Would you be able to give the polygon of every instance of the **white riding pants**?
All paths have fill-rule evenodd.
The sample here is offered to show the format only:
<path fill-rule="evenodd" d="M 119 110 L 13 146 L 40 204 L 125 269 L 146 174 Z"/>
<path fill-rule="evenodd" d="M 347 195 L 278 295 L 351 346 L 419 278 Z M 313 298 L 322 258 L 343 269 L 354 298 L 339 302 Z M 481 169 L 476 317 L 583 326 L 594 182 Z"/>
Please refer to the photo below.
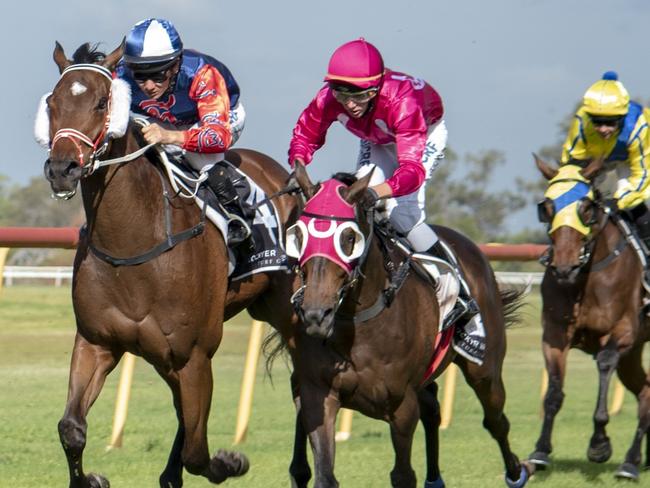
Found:
<path fill-rule="evenodd" d="M 444 120 L 441 120 L 429 127 L 422 160 L 425 171 L 425 181 L 418 191 L 403 196 L 381 200 L 382 205 L 378 207 L 390 221 L 391 225 L 400 233 L 405 235 L 417 252 L 423 252 L 430 248 L 437 240 L 437 236 L 425 222 L 425 187 L 444 155 L 448 134 Z M 364 177 L 375 167 L 369 185 L 373 186 L 379 184 L 390 178 L 399 166 L 397 155 L 397 148 L 395 143 L 379 145 L 365 140 L 361 140 L 357 168 L 357 177 Z"/>

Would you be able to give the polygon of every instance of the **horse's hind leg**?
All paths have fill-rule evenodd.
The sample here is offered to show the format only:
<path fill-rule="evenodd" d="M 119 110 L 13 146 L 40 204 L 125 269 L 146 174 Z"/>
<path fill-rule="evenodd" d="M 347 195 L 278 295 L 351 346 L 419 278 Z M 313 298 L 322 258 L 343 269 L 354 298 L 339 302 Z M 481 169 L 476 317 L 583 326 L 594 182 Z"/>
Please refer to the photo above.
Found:
<path fill-rule="evenodd" d="M 646 376 L 642 362 L 643 344 L 635 346 L 629 353 L 621 357 L 617 370 L 619 378 L 626 388 L 636 396 L 638 401 L 638 424 L 634 434 L 632 444 L 626 454 L 624 462 L 620 465 L 616 472 L 616 477 L 637 480 L 639 476 L 639 468 L 641 461 L 641 446 L 644 435 L 648 435 L 648 428 L 650 424 L 650 377 Z"/>
<path fill-rule="evenodd" d="M 605 428 L 609 421 L 608 406 L 607 398 L 611 377 L 615 370 L 618 364 L 620 356 L 614 342 L 610 341 L 596 356 L 596 360 L 599 373 L 599 385 L 597 403 L 593 418 L 594 428 L 594 432 L 590 440 L 589 447 L 587 453 L 588 459 L 593 462 L 602 463 L 607 461 L 611 457 L 612 451 L 610 440 L 606 434 Z"/>
<path fill-rule="evenodd" d="M 70 369 L 68 398 L 64 414 L 58 424 L 59 435 L 68 463 L 71 488 L 108 487 L 109 483 L 104 477 L 91 473 L 87 475 L 84 473 L 82 459 L 86 441 L 87 424 L 86 419 L 87 413 L 99 394 L 107 375 L 116 365 L 121 355 L 110 350 L 88 343 L 78 332 L 75 340 Z"/>
<path fill-rule="evenodd" d="M 529 477 L 529 472 L 512 451 L 510 447 L 508 438 L 510 426 L 509 422 L 504 412 L 505 398 L 505 388 L 500 374 L 495 374 L 494 370 L 489 370 L 485 366 L 480 366 L 465 360 L 458 361 L 467 382 L 475 392 L 484 410 L 484 416 L 483 425 L 497 442 L 503 458 L 506 471 L 506 483 L 511 487 L 521 488 L 525 485 Z"/>
<path fill-rule="evenodd" d="M 210 360 L 207 354 L 196 346 L 188 362 L 178 373 L 180 408 L 179 416 L 182 420 L 182 426 L 177 434 L 177 441 L 182 437 L 181 461 L 183 466 L 192 474 L 205 476 L 212 483 L 221 483 L 230 477 L 241 476 L 249 470 L 249 461 L 243 454 L 221 450 L 210 459 L 207 441 L 207 427 L 213 387 L 213 380 Z M 175 458 L 176 454 L 173 449 L 169 459 Z"/>
<path fill-rule="evenodd" d="M 420 413 L 420 419 L 424 429 L 425 435 L 426 457 L 427 469 L 425 485 L 428 488 L 441 488 L 445 486 L 440 473 L 439 464 L 439 428 L 441 420 L 440 407 L 437 397 L 438 387 L 434 381 L 418 392 L 418 398 Z"/>
<path fill-rule="evenodd" d="M 395 463 L 390 475 L 392 487 L 416 488 L 416 476 L 411 464 L 411 456 L 413 437 L 420 415 L 418 402 L 415 393 L 411 390 L 407 390 L 406 394 L 401 404 L 394 413 L 390 423 L 391 438 L 393 445 L 395 456 Z"/>

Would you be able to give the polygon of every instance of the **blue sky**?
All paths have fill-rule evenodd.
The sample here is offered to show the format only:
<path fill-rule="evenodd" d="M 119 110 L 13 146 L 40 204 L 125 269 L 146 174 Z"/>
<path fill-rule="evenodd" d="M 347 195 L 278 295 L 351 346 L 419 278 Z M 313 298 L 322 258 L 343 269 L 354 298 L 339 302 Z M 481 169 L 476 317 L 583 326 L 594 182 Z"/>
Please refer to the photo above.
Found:
<path fill-rule="evenodd" d="M 32 122 L 39 98 L 56 84 L 58 72 L 51 58 L 55 40 L 60 41 L 69 55 L 84 41 L 100 42 L 105 50 L 113 50 L 135 22 L 149 16 L 166 17 L 175 23 L 186 45 L 212 55 L 228 65 L 240 84 L 248 122 L 238 146 L 258 149 L 285 163 L 290 133 L 300 112 L 318 90 L 331 52 L 342 43 L 363 35 L 383 52 L 387 67 L 425 78 L 441 93 L 445 104 L 450 147 L 461 154 L 490 149 L 504 150 L 508 161 L 492 179 L 495 189 L 513 186 L 517 177 L 536 178 L 530 152 L 558 139 L 558 123 L 574 106 L 589 85 L 608 69 L 615 69 L 634 98 L 650 99 L 650 74 L 645 57 L 650 2 L 642 0 L 463 0 L 339 1 L 282 1 L 148 0 L 115 2 L 59 1 L 14 2 L 5 14 L 2 34 L 5 74 L 0 83 L 3 116 L 1 123 L 3 155 L 0 159 L 0 172 L 16 183 L 25 184 L 32 176 L 40 176 L 46 154 L 33 140 Z M 354 169 L 357 140 L 339 126 L 332 126 L 326 147 L 320 151 L 310 169 L 315 179 L 325 178 L 334 171 Z"/>

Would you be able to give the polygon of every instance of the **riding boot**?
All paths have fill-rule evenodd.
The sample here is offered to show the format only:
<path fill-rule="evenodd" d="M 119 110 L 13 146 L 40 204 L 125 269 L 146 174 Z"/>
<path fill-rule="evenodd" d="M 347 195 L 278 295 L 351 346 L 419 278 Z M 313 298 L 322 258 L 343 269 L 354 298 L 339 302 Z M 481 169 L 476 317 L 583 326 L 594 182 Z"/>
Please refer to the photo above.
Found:
<path fill-rule="evenodd" d="M 207 182 L 225 211 L 228 218 L 228 243 L 235 246 L 243 242 L 251 236 L 251 230 L 248 225 L 239 215 L 245 218 L 251 218 L 251 213 L 254 217 L 254 211 L 240 199 L 231 180 L 229 178 L 224 168 L 219 165 L 214 165 L 208 172 Z"/>
<path fill-rule="evenodd" d="M 627 210 L 626 211 L 634 223 L 646 257 L 646 265 L 644 271 L 644 279 L 646 283 L 650 284 L 650 212 L 644 202 L 632 208 Z"/>
<path fill-rule="evenodd" d="M 470 321 L 475 315 L 479 313 L 479 307 L 475 300 L 471 295 L 469 288 L 455 259 L 446 249 L 439 239 L 438 239 L 426 253 L 441 259 L 450 264 L 455 270 L 460 283 L 458 298 L 452 310 L 445 319 L 444 329 L 454 323 L 458 323 L 463 325 Z"/>

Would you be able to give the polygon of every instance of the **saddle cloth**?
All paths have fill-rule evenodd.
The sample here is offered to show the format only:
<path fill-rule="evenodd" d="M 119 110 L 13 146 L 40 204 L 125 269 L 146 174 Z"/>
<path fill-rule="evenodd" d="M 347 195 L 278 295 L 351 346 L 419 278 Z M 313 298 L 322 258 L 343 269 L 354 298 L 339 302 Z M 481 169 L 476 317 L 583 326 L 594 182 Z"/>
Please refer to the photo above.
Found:
<path fill-rule="evenodd" d="M 267 195 L 250 177 L 224 159 L 216 163 L 225 169 L 240 199 L 255 210 L 254 217 L 250 219 L 245 219 L 251 229 L 251 238 L 233 250 L 229 246 L 229 280 L 239 280 L 258 273 L 288 269 L 287 258 L 281 244 L 280 236 L 283 231 L 277 210 L 271 200 L 267 200 Z M 158 149 L 160 158 L 164 165 L 175 191 L 186 197 L 194 199 L 201 209 L 206 203 L 206 217 L 219 229 L 227 245 L 227 217 L 212 191 L 204 184 L 206 171 L 202 174 L 176 160 L 168 157 L 162 149 Z"/>

